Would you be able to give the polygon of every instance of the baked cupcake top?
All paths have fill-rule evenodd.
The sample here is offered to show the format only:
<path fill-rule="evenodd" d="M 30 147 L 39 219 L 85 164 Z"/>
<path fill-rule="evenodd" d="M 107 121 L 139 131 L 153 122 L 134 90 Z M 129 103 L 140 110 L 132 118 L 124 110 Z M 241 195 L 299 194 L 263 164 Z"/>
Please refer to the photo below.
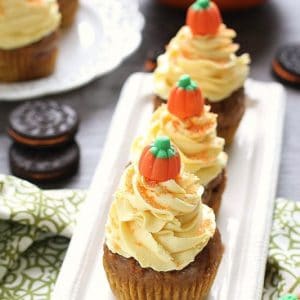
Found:
<path fill-rule="evenodd" d="M 175 87 L 171 90 L 168 105 L 163 104 L 153 113 L 147 133 L 143 136 L 138 137 L 134 142 L 132 146 L 132 160 L 137 160 L 141 151 L 145 145 L 160 135 L 167 135 L 176 146 L 180 154 L 183 164 L 185 170 L 198 176 L 201 184 L 205 185 L 218 176 L 226 166 L 227 162 L 227 154 L 223 151 L 225 142 L 223 138 L 217 137 L 216 129 L 217 127 L 217 115 L 210 112 L 210 107 L 204 105 L 204 101 L 200 90 L 195 82 L 187 75 L 183 75 Z"/>
<path fill-rule="evenodd" d="M 167 99 L 171 89 L 181 75 L 186 73 L 191 75 L 201 86 L 204 96 L 212 102 L 217 102 L 222 100 L 229 96 L 236 90 L 242 87 L 248 75 L 250 59 L 248 54 L 244 54 L 240 56 L 235 55 L 240 46 L 232 42 L 236 36 L 236 32 L 228 28 L 223 24 L 217 8 L 215 4 L 207 0 L 199 0 L 188 10 L 187 25 L 182 27 L 166 48 L 166 52 L 162 55 L 158 57 L 158 65 L 154 73 L 155 93 L 163 99 Z"/>
<path fill-rule="evenodd" d="M 216 227 L 214 212 L 200 201 L 203 190 L 197 177 L 191 174 L 180 171 L 180 159 L 177 152 L 170 144 L 170 140 L 165 137 L 160 137 L 152 145 L 145 148 L 138 165 L 132 164 L 126 168 L 114 197 L 106 227 L 106 244 L 111 251 L 127 258 L 134 257 L 143 268 L 151 268 L 157 271 L 164 271 L 180 270 L 187 266 L 207 244 L 214 234 Z"/>
<path fill-rule="evenodd" d="M 29 45 L 40 40 L 53 32 L 59 27 L 61 17 L 56 0 L 0 0 L 0 49 L 9 50 Z"/>

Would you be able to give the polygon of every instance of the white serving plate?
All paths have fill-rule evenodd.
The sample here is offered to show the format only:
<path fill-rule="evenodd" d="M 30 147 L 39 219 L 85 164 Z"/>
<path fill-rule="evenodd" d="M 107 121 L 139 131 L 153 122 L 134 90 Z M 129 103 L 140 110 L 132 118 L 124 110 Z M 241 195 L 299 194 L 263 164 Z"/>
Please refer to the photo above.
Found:
<path fill-rule="evenodd" d="M 18 83 L 0 83 L 0 100 L 6 100 L 8 101 L 19 100 L 63 92 L 79 87 L 104 74 L 114 69 L 130 54 L 140 45 L 141 39 L 141 33 L 144 23 L 144 19 L 138 9 L 138 0 L 80 0 L 80 6 L 75 23 L 70 29 L 62 31 L 56 70 L 51 76 L 42 79 Z"/>
<path fill-rule="evenodd" d="M 249 80 L 246 84 L 246 91 L 249 97 L 246 113 L 237 134 L 235 141 L 229 150 L 228 185 L 223 200 L 218 220 L 218 224 L 225 247 L 225 253 L 216 279 L 208 300 L 257 300 L 261 299 L 268 245 L 280 158 L 280 154 L 285 105 L 285 94 L 282 86 L 276 83 L 265 83 Z M 134 137 L 145 128 L 150 117 L 153 107 L 151 99 L 152 95 L 152 77 L 148 74 L 138 73 L 131 76 L 126 83 L 122 91 L 120 100 L 113 119 L 102 158 L 95 175 L 85 207 L 82 212 L 58 279 L 53 298 L 55 300 L 88 300 L 98 299 L 109 300 L 114 299 L 106 279 L 102 265 L 102 247 L 104 240 L 104 228 L 112 197 L 124 168 L 128 162 L 130 145 Z"/>

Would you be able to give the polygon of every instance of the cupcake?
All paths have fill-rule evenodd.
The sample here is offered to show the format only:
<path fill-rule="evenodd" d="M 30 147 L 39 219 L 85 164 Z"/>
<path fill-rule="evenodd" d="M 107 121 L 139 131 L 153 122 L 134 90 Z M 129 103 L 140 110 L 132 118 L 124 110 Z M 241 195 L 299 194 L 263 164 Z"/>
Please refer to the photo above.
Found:
<path fill-rule="evenodd" d="M 73 23 L 78 9 L 79 4 L 79 0 L 58 0 L 59 8 L 62 15 L 62 18 L 61 27 L 64 28 L 70 27 Z"/>
<path fill-rule="evenodd" d="M 213 209 L 216 215 L 218 213 L 226 182 L 226 174 L 227 154 L 223 151 L 225 142 L 223 138 L 218 137 L 216 132 L 217 124 L 217 115 L 211 112 L 209 106 L 204 105 L 202 94 L 196 83 L 187 75 L 183 75 L 177 84 L 171 91 L 167 105 L 163 103 L 153 114 L 146 135 L 138 137 L 134 142 L 132 146 L 132 161 L 137 160 L 144 146 L 160 135 L 167 135 L 178 149 L 183 165 L 185 171 L 193 173 L 198 177 L 200 182 L 205 188 L 205 193 L 202 201 Z"/>
<path fill-rule="evenodd" d="M 103 264 L 112 290 L 117 298 L 129 300 L 164 299 L 182 300 L 203 299 L 207 296 L 216 275 L 223 252 L 223 248 L 219 232 L 216 228 L 214 212 L 200 201 L 203 189 L 197 177 L 189 173 L 180 171 L 180 158 L 174 147 L 170 145 L 170 140 L 166 137 L 159 137 L 152 145 L 145 147 L 138 164 L 131 164 L 125 171 L 114 197 L 106 226 L 106 240 L 104 248 Z"/>
<path fill-rule="evenodd" d="M 58 31 L 61 18 L 56 0 L 42 0 L 38 1 L 30 0 L 2 0 L 0 3 L 0 81 L 5 81 L 9 82 L 29 80 L 44 77 L 49 75 L 54 71 L 57 57 Z"/>
<path fill-rule="evenodd" d="M 171 89 L 181 75 L 186 73 L 191 75 L 200 85 L 207 103 L 211 106 L 211 110 L 219 115 L 218 124 L 218 135 L 226 139 L 226 143 L 231 143 L 245 110 L 245 96 L 243 86 L 249 72 L 249 65 L 250 59 L 248 54 L 244 54 L 240 56 L 235 55 L 240 46 L 232 42 L 236 35 L 235 31 L 226 27 L 223 23 L 218 9 L 216 5 L 208 0 L 198 0 L 188 10 L 186 25 L 181 28 L 177 34 L 168 45 L 165 53 L 158 57 L 158 64 L 154 74 L 155 93 L 158 98 L 158 102 L 165 101 L 168 97 Z"/>

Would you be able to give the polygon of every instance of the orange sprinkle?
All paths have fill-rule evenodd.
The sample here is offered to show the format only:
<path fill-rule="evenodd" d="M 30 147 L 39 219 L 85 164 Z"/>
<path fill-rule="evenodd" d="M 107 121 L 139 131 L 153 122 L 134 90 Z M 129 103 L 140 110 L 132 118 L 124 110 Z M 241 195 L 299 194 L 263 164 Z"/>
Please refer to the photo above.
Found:
<path fill-rule="evenodd" d="M 179 129 L 178 128 L 180 125 L 179 121 L 175 120 L 174 121 L 173 119 L 172 124 L 175 129 Z"/>
<path fill-rule="evenodd" d="M 151 188 L 156 186 L 157 185 L 157 181 L 151 180 L 147 180 L 149 179 L 144 178 L 144 182 Z"/>
<path fill-rule="evenodd" d="M 198 234 L 203 234 L 205 229 L 206 229 L 206 228 L 211 226 L 211 220 L 207 219 L 208 220 L 204 220 L 199 228 L 198 232 L 200 233 Z"/>
<path fill-rule="evenodd" d="M 187 127 L 187 129 L 193 132 L 197 132 L 201 133 L 206 131 L 214 125 L 214 121 L 213 120 L 209 120 L 204 124 L 195 124 L 189 119 L 185 121 L 185 123 Z"/>
<path fill-rule="evenodd" d="M 128 230 L 133 234 L 135 231 L 135 227 L 133 222 L 129 222 L 128 225 Z"/>
<path fill-rule="evenodd" d="M 4 8 L 2 3 L 0 3 L 0 16 L 4 16 L 5 12 Z"/>
<path fill-rule="evenodd" d="M 144 245 L 140 242 L 136 242 L 135 244 L 139 247 L 142 247 Z"/>
<path fill-rule="evenodd" d="M 182 52 L 183 57 L 187 58 L 188 59 L 192 59 L 193 57 L 189 51 L 185 49 L 183 49 Z"/>
<path fill-rule="evenodd" d="M 164 209 L 167 208 L 157 203 L 154 197 L 148 194 L 147 189 L 139 183 L 138 184 L 138 189 L 140 193 L 146 202 L 152 206 L 153 207 L 157 209 Z"/>
<path fill-rule="evenodd" d="M 191 159 L 200 160 L 201 160 L 205 162 L 207 162 L 211 160 L 212 160 L 209 156 L 207 152 L 202 152 L 195 154 L 187 156 Z"/>

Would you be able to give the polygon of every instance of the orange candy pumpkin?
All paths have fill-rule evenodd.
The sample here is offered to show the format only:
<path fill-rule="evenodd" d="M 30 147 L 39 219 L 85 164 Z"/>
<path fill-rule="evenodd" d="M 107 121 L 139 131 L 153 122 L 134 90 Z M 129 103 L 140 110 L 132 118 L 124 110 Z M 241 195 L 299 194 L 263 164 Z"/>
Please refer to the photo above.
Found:
<path fill-rule="evenodd" d="M 157 182 L 163 182 L 171 179 L 175 179 L 179 174 L 181 165 L 180 161 L 180 157 L 178 153 L 172 145 L 169 138 L 165 136 L 161 136 L 156 139 L 152 145 L 146 146 L 141 155 L 139 162 L 139 170 L 140 174 L 150 181 Z"/>
<path fill-rule="evenodd" d="M 222 18 L 219 9 L 215 3 L 208 0 L 198 0 L 193 4 L 192 4 L 188 10 L 187 16 L 186 23 L 190 28 L 194 35 L 214 35 L 218 32 L 219 28 L 222 23 Z"/>
<path fill-rule="evenodd" d="M 204 109 L 204 101 L 201 90 L 198 87 L 195 81 L 191 80 L 190 76 L 186 75 L 182 75 L 176 86 L 171 90 L 170 95 L 168 101 L 168 108 L 169 112 L 173 114 L 182 119 L 189 118 L 195 116 L 200 116 Z"/>

